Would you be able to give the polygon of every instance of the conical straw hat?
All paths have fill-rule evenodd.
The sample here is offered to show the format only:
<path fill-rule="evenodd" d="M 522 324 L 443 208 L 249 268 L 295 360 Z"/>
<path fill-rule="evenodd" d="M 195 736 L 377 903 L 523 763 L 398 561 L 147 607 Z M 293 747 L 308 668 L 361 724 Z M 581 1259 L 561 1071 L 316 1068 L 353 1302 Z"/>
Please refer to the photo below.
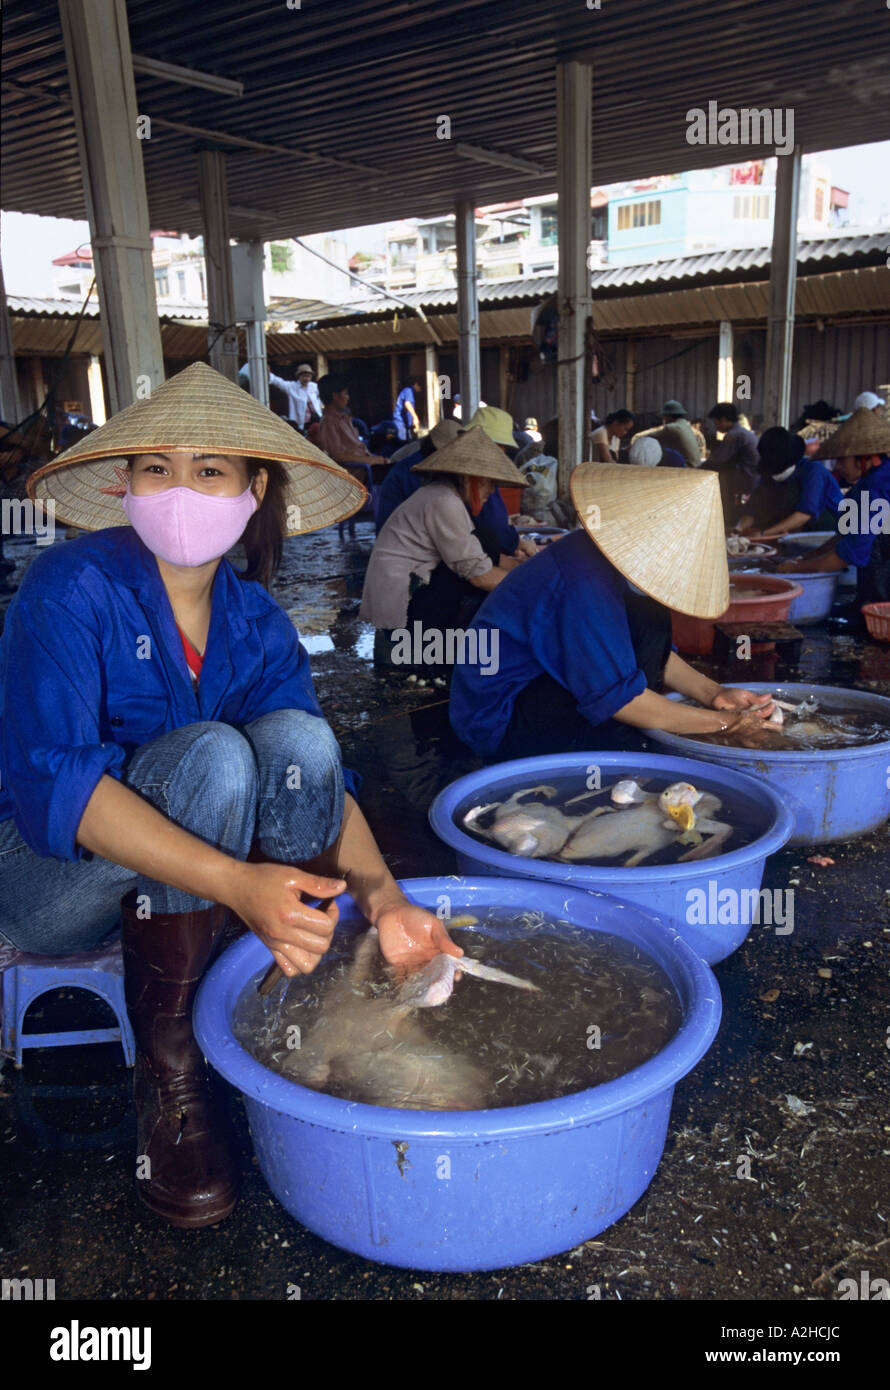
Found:
<path fill-rule="evenodd" d="M 807 421 L 803 428 L 797 431 L 798 435 L 808 441 L 817 440 L 821 442 L 826 440 L 839 430 L 837 424 L 831 421 Z"/>
<path fill-rule="evenodd" d="M 450 473 L 487 478 L 502 485 L 524 487 L 526 479 L 479 425 L 461 432 L 454 442 L 436 451 L 434 455 L 413 466 L 412 471 L 428 473 Z"/>
<path fill-rule="evenodd" d="M 729 606 L 729 580 L 720 489 L 715 471 L 638 468 L 586 462 L 574 470 L 570 483 L 573 502 L 582 524 L 607 559 L 634 585 L 669 608 L 697 617 L 712 618 L 722 615 Z"/>
<path fill-rule="evenodd" d="M 133 403 L 28 478 L 27 495 L 34 501 L 54 499 L 56 520 L 88 531 L 129 524 L 120 502 L 126 480 L 120 471 L 127 459 L 141 453 L 191 450 L 280 461 L 289 475 L 285 495 L 288 518 L 294 522 L 284 534 L 293 535 L 309 532 L 347 518 L 360 509 L 367 495 L 364 487 L 345 470 L 241 388 L 205 364 L 195 363 L 157 387 L 149 398 Z"/>
<path fill-rule="evenodd" d="M 829 436 L 811 456 L 816 459 L 830 459 L 877 454 L 890 453 L 890 425 L 865 407 L 860 407 Z"/>

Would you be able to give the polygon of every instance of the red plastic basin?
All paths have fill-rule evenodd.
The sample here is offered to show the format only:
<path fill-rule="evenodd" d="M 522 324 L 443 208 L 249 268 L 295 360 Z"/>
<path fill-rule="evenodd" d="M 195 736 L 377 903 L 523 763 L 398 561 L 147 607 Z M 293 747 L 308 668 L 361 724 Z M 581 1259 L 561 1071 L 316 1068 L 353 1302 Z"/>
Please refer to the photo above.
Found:
<path fill-rule="evenodd" d="M 711 654 L 714 640 L 715 624 L 719 622 L 770 622 L 787 620 L 792 601 L 803 592 L 802 585 L 782 576 L 756 573 L 731 575 L 731 584 L 734 589 L 749 589 L 758 591 L 758 596 L 751 598 L 734 598 L 727 610 L 716 619 L 702 619 L 672 611 L 673 640 L 683 655 L 707 656 Z"/>

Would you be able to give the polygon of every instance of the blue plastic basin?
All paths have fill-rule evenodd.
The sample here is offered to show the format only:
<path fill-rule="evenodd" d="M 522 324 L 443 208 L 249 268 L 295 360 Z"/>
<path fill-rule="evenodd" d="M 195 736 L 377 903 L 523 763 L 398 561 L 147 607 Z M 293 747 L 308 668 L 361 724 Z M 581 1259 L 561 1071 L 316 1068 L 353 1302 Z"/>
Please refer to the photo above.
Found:
<path fill-rule="evenodd" d="M 848 749 L 803 751 L 768 751 L 710 745 L 658 730 L 647 730 L 647 736 L 673 753 L 690 754 L 733 771 L 751 774 L 780 795 L 794 816 L 794 829 L 789 841 L 791 845 L 848 840 L 873 830 L 890 816 L 890 741 Z M 848 689 L 808 684 L 776 685 L 749 683 L 744 687 L 757 692 L 768 691 L 795 704 L 810 695 L 843 705 L 847 709 L 890 722 L 890 698 Z"/>
<path fill-rule="evenodd" d="M 778 538 L 780 545 L 787 555 L 802 554 L 809 550 L 814 550 L 820 548 L 828 541 L 836 537 L 836 532 L 797 532 Z M 845 570 L 837 572 L 838 583 L 839 587 L 855 587 L 857 583 L 858 572 L 856 566 L 850 565 Z"/>
<path fill-rule="evenodd" d="M 819 622 L 828 616 L 834 602 L 839 579 L 838 572 L 818 573 L 796 573 L 782 577 L 791 578 L 802 587 L 803 592 L 792 600 L 787 620 L 794 625 L 804 625 Z"/>
<path fill-rule="evenodd" d="M 760 888 L 766 856 L 780 848 L 792 833 L 792 814 L 771 788 L 735 772 L 717 775 L 707 762 L 647 753 L 591 752 L 513 760 L 490 767 L 457 780 L 437 796 L 430 809 L 430 824 L 439 838 L 456 850 L 459 870 L 465 874 L 486 873 L 562 883 L 569 887 L 610 894 L 664 915 L 693 949 L 709 964 L 723 959 L 740 946 L 752 927 L 751 915 L 742 905 L 733 924 L 719 920 L 731 914 L 715 902 L 715 891 L 731 889 L 739 894 Z M 544 784 L 556 777 L 573 776 L 582 790 L 592 767 L 599 767 L 602 785 L 624 777 L 651 776 L 670 782 L 685 781 L 738 802 L 762 818 L 763 832 L 748 845 L 700 862 L 664 866 L 604 867 L 517 856 L 469 835 L 455 819 L 455 814 L 493 799 L 491 793 L 497 789 L 499 799 L 520 788 Z M 702 911 L 702 891 L 707 914 Z"/>
<path fill-rule="evenodd" d="M 618 1079 L 561 1099 L 496 1110 L 457 1112 L 410 1111 L 352 1103 L 309 1090 L 272 1072 L 250 1056 L 233 1037 L 232 1017 L 240 996 L 268 966 L 271 955 L 255 936 L 247 936 L 227 951 L 202 983 L 195 1008 L 195 1031 L 201 1048 L 214 1067 L 243 1094 L 258 1162 L 272 1192 L 297 1221 L 336 1245 L 382 1263 L 427 1270 L 464 1271 L 499 1268 L 551 1256 L 594 1237 L 625 1213 L 649 1186 L 663 1151 L 674 1085 L 700 1061 L 718 1030 L 721 1010 L 719 988 L 710 970 L 664 921 L 636 907 L 553 885 L 494 879 L 423 878 L 401 884 L 409 898 L 434 910 L 447 893 L 454 913 L 492 907 L 537 908 L 581 927 L 612 933 L 636 944 L 668 974 L 682 1004 L 683 1022 L 661 1053 Z M 338 932 L 359 929 L 363 922 L 352 900 L 342 897 Z"/>

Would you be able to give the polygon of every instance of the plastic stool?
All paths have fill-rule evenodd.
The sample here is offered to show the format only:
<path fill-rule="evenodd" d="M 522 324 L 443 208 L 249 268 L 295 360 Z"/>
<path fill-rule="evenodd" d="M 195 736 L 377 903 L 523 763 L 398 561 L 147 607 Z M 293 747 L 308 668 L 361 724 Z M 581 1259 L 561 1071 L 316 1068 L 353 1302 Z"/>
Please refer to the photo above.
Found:
<path fill-rule="evenodd" d="M 13 1057 L 15 1066 L 21 1068 L 23 1048 L 77 1045 L 115 1041 L 121 1042 L 127 1067 L 135 1063 L 135 1042 L 125 1004 L 122 954 L 119 934 L 95 950 L 63 956 L 50 957 L 23 952 L 9 947 L 0 947 L 0 1019 L 2 1026 L 0 1050 Z M 102 998 L 114 1012 L 119 1026 L 114 1028 L 73 1030 L 51 1033 L 23 1033 L 22 1026 L 29 1004 L 46 992 L 67 987 L 83 988 Z"/>

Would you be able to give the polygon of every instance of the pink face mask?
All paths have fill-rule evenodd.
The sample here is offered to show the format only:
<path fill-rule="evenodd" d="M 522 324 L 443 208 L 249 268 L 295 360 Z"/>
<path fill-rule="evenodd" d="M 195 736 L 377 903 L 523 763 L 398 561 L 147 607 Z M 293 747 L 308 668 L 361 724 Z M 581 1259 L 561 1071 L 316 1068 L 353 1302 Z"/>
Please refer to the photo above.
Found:
<path fill-rule="evenodd" d="M 149 550 L 159 558 L 172 565 L 195 567 L 221 557 L 239 540 L 258 504 L 250 487 L 237 497 L 210 496 L 186 486 L 179 486 L 148 495 L 133 496 L 128 485 L 121 503 L 130 523 Z"/>

